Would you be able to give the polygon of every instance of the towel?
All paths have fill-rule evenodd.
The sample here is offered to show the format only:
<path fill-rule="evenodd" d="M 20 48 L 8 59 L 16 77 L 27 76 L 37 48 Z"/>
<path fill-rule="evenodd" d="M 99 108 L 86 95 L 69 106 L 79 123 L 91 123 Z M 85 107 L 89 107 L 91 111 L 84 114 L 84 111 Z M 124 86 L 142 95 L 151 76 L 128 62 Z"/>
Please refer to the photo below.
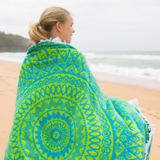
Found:
<path fill-rule="evenodd" d="M 142 115 L 139 109 L 135 106 L 133 102 L 128 102 L 127 100 L 116 97 L 107 97 L 99 86 L 86 61 L 85 55 L 70 44 L 66 44 L 47 41 L 44 41 L 29 48 L 20 69 L 14 115 L 13 122 L 5 152 L 4 160 L 127 160 L 131 159 L 138 160 L 149 159 L 150 151 L 153 137 L 150 125 Z"/>

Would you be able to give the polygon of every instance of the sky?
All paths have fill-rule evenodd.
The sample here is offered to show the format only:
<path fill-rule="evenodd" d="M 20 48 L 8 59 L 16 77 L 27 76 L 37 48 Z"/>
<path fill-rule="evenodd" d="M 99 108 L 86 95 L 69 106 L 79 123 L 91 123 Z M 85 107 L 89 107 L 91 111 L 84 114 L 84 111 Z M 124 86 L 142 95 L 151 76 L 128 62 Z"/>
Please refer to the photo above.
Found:
<path fill-rule="evenodd" d="M 74 22 L 73 28 L 75 29 L 75 33 L 73 34 L 71 44 L 76 48 L 81 51 L 160 51 L 160 0 L 0 0 L 0 31 L 4 31 L 6 33 L 10 33 L 23 36 L 24 37 L 29 38 L 28 31 L 30 23 L 38 22 L 41 14 L 45 9 L 51 6 L 63 7 L 73 14 L 72 15 Z"/>

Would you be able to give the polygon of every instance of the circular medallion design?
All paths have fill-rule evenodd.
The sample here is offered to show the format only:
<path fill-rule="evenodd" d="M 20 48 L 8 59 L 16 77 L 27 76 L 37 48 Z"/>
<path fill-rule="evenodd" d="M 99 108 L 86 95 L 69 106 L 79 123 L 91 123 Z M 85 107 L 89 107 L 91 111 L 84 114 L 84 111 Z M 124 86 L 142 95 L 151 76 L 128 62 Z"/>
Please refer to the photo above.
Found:
<path fill-rule="evenodd" d="M 56 155 L 61 154 L 61 155 L 67 153 L 69 154 L 71 152 L 74 145 L 74 142 L 75 136 L 73 132 L 74 132 L 74 123 L 73 119 L 70 114 L 65 111 L 54 109 L 56 110 L 52 110 L 48 111 L 41 115 L 35 124 L 34 129 L 33 127 L 33 132 L 35 136 L 33 137 L 35 146 L 40 154 L 43 155 L 45 155 L 45 151 L 47 153 L 47 157 L 51 157 L 50 156 L 54 158 Z M 70 152 L 69 150 L 70 148 Z"/>
<path fill-rule="evenodd" d="M 68 159 L 72 157 L 79 148 L 79 152 L 75 154 L 80 160 L 83 155 L 86 147 L 87 139 L 86 124 L 85 119 L 83 113 L 79 107 L 75 102 L 65 98 L 53 97 L 48 98 L 43 100 L 44 101 L 39 101 L 36 105 L 29 109 L 25 116 L 23 117 L 20 129 L 20 143 L 24 153 L 27 157 L 28 151 L 33 151 L 31 156 L 38 156 L 39 159 L 49 159 L 53 160 L 58 159 Z M 72 114 L 75 110 L 76 108 L 76 113 Z"/>

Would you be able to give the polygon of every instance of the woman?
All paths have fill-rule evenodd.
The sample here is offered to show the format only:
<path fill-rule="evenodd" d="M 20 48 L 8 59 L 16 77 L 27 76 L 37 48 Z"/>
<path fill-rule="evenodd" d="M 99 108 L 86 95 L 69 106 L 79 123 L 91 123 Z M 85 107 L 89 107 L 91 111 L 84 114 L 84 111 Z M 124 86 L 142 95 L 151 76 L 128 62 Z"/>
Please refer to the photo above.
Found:
<path fill-rule="evenodd" d="M 137 159 L 135 160 L 149 159 L 149 155 L 151 146 L 153 130 L 150 123 L 146 119 L 138 108 L 138 103 L 137 98 L 128 102 L 124 99 L 113 97 L 107 97 L 101 89 L 89 68 L 83 53 L 70 45 L 72 34 L 76 31 L 72 28 L 73 22 L 70 12 L 63 8 L 54 6 L 46 9 L 42 14 L 38 23 L 30 25 L 29 34 L 30 38 L 35 45 L 29 48 L 20 70 L 14 116 L 13 123 L 5 153 L 5 160 L 17 159 L 20 160 L 30 159 L 37 160 L 41 159 L 52 160 L 64 159 L 69 160 L 104 160 L 109 159 L 114 160 L 118 160 Z"/>

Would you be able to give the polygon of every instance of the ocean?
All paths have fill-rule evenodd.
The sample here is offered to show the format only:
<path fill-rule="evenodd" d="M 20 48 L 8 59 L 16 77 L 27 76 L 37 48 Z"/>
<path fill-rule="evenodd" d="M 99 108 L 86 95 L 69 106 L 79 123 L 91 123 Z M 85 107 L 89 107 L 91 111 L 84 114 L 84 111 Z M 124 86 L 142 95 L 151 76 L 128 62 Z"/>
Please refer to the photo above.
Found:
<path fill-rule="evenodd" d="M 111 75 L 127 76 L 130 78 L 142 78 L 148 80 L 155 80 L 160 82 L 160 50 L 159 52 L 153 51 L 136 51 L 138 52 L 132 51 L 126 51 L 122 52 L 118 51 L 93 51 L 91 52 L 82 52 L 85 56 L 88 64 L 91 71 L 96 72 L 98 72 Z M 13 53 L 3 52 L 5 53 L 0 53 L 0 60 L 10 61 L 13 62 L 18 63 L 22 63 L 26 54 L 27 53 Z"/>
<path fill-rule="evenodd" d="M 117 75 L 124 75 L 134 77 L 142 77 L 148 79 L 152 79 L 159 80 L 160 82 L 160 52 L 114 52 L 110 52 L 106 51 L 108 52 L 96 52 L 84 53 L 85 55 L 91 70 L 94 71 L 102 72 Z"/>

